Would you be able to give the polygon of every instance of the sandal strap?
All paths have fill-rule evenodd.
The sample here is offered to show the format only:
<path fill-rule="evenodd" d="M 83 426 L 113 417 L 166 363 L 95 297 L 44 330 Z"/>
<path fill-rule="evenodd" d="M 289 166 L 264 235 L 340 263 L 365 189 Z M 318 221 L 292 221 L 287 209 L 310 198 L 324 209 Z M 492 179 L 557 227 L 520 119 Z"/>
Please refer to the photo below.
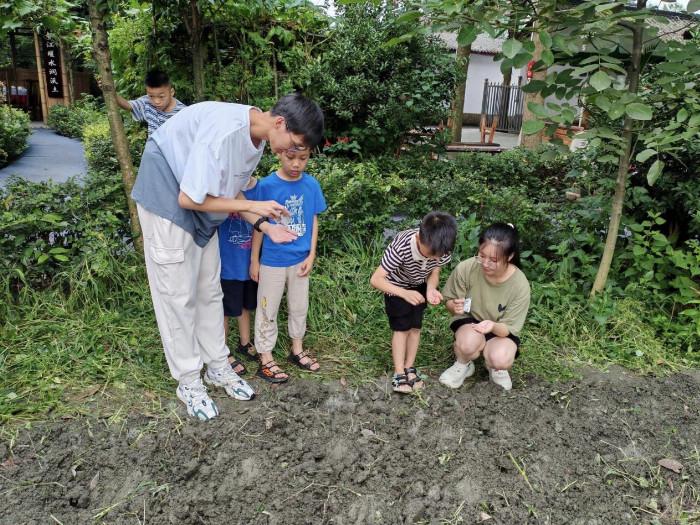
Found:
<path fill-rule="evenodd" d="M 408 384 L 412 386 L 423 381 L 416 368 L 414 367 L 407 367 L 409 368 L 405 368 L 405 375 L 407 379 Z M 412 379 L 408 379 L 409 374 L 413 374 L 416 376 Z"/>
<path fill-rule="evenodd" d="M 274 360 L 264 364 L 260 363 L 260 371 L 265 375 L 277 379 L 281 376 L 288 376 L 288 374 L 281 369 Z M 279 370 L 275 372 L 271 370 L 276 366 Z"/>
<path fill-rule="evenodd" d="M 392 379 L 392 386 L 411 385 L 406 375 L 407 374 L 394 374 L 393 378 Z"/>
<path fill-rule="evenodd" d="M 295 354 L 292 352 L 291 354 L 293 359 L 300 363 L 303 358 L 308 358 L 311 362 L 306 364 L 311 365 L 312 365 L 318 361 L 310 354 L 308 350 L 302 350 L 299 354 Z"/>

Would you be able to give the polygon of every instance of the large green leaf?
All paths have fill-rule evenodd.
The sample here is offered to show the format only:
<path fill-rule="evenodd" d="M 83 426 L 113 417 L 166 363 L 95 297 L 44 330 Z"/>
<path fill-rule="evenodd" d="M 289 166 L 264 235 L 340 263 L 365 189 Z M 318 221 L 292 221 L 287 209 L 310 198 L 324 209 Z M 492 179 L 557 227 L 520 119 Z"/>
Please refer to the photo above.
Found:
<path fill-rule="evenodd" d="M 533 102 L 528 102 L 527 106 L 530 111 L 537 116 L 545 118 L 549 115 L 543 105 Z"/>
<path fill-rule="evenodd" d="M 645 104 L 639 103 L 632 103 L 626 106 L 625 111 L 628 116 L 633 119 L 646 121 L 652 119 L 653 112 L 651 107 Z"/>
<path fill-rule="evenodd" d="M 542 53 L 541 58 L 542 62 L 547 66 L 551 66 L 554 62 L 554 56 L 551 50 L 547 49 L 545 49 Z"/>
<path fill-rule="evenodd" d="M 647 174 L 647 181 L 650 186 L 653 186 L 656 181 L 662 173 L 664 166 L 664 162 L 660 160 L 656 160 L 652 165 Z"/>
<path fill-rule="evenodd" d="M 503 44 L 502 48 L 502 52 L 506 57 L 511 59 L 519 53 L 522 48 L 522 44 L 518 40 L 512 39 L 507 39 Z"/>
<path fill-rule="evenodd" d="M 544 128 L 545 124 L 543 121 L 537 120 L 531 120 L 523 123 L 522 130 L 523 134 L 529 135 L 534 134 L 540 131 Z"/>
<path fill-rule="evenodd" d="M 550 35 L 545 31 L 540 31 L 539 34 L 540 41 L 543 46 L 547 49 L 551 48 L 552 44 L 552 39 Z"/>
<path fill-rule="evenodd" d="M 646 149 L 637 154 L 636 159 L 639 162 L 644 162 L 646 161 L 653 156 L 657 154 L 657 152 L 653 149 Z"/>
<path fill-rule="evenodd" d="M 591 86 L 598 91 L 602 91 L 611 86 L 612 80 L 604 71 L 598 71 L 592 75 L 589 81 Z"/>
<path fill-rule="evenodd" d="M 540 91 L 546 87 L 546 81 L 538 80 L 534 79 L 536 80 L 531 80 L 526 84 L 521 87 L 521 90 L 526 93 L 535 93 Z"/>
<path fill-rule="evenodd" d="M 461 28 L 458 34 L 457 41 L 459 45 L 465 47 L 471 45 L 474 41 L 478 35 L 478 29 L 474 26 L 466 26 Z"/>

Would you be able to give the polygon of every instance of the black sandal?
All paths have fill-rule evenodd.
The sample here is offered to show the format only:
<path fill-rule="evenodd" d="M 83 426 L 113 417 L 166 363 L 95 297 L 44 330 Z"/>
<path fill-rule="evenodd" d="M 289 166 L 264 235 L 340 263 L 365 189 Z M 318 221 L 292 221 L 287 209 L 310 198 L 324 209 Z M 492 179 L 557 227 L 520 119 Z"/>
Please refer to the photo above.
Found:
<path fill-rule="evenodd" d="M 411 385 L 412 389 L 418 390 L 425 388 L 425 383 L 421 377 L 418 373 L 416 367 L 405 368 L 405 374 L 407 378 L 408 383 Z M 412 374 L 416 377 L 408 380 L 408 376 Z"/>
<path fill-rule="evenodd" d="M 258 354 L 256 349 L 254 345 L 250 342 L 245 345 L 240 344 L 240 341 L 236 349 L 235 347 L 235 352 L 250 360 L 258 360 Z"/>
<path fill-rule="evenodd" d="M 288 357 L 288 360 L 299 367 L 310 372 L 315 373 L 320 371 L 320 367 L 316 369 L 312 369 L 311 367 L 318 362 L 307 350 L 304 350 L 298 354 L 290 353 Z M 305 364 L 301 362 L 305 357 L 310 360 Z"/>
<path fill-rule="evenodd" d="M 233 358 L 233 361 L 230 362 L 230 366 L 234 372 L 241 376 L 247 374 L 248 371 L 246 366 L 239 360 L 232 356 L 229 356 Z M 236 371 L 236 368 L 240 366 L 241 367 L 243 368 L 239 371 Z"/>
<path fill-rule="evenodd" d="M 257 376 L 263 379 L 268 382 L 275 384 L 283 383 L 288 381 L 289 377 L 284 371 L 280 368 L 278 372 L 274 372 L 270 369 L 277 367 L 279 368 L 275 361 L 271 359 L 271 361 L 265 364 L 260 363 L 260 365 L 256 373 Z"/>
<path fill-rule="evenodd" d="M 412 384 L 408 380 L 406 374 L 394 374 L 392 380 L 392 385 L 393 391 L 398 393 L 405 394 L 411 393 L 413 389 Z M 405 385 L 409 387 L 409 390 L 404 389 Z"/>

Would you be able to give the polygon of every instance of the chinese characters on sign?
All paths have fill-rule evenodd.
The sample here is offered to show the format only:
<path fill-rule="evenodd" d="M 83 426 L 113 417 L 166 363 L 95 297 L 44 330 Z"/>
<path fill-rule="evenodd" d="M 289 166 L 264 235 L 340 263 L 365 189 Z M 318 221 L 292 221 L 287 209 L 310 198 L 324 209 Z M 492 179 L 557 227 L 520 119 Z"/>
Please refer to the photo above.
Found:
<path fill-rule="evenodd" d="M 63 90 L 59 46 L 52 41 L 42 37 L 42 46 L 44 67 L 46 79 L 47 93 L 50 98 L 63 98 Z"/>

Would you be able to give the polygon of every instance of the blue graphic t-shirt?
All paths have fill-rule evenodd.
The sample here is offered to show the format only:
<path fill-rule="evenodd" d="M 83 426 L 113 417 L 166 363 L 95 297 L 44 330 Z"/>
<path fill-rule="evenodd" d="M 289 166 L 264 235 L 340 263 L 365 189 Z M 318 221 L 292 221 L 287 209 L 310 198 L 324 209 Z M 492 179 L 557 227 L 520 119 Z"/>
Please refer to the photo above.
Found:
<path fill-rule="evenodd" d="M 298 180 L 292 181 L 283 180 L 274 172 L 258 182 L 255 188 L 246 192 L 246 197 L 252 200 L 273 200 L 285 206 L 290 213 L 290 217 L 285 217 L 280 221 L 296 232 L 299 236 L 295 241 L 285 244 L 276 244 L 264 236 L 260 261 L 263 265 L 275 267 L 288 267 L 302 262 L 310 254 L 314 216 L 326 210 L 326 202 L 320 185 L 314 177 L 304 172 Z"/>
<path fill-rule="evenodd" d="M 231 213 L 227 219 L 218 227 L 218 233 L 221 263 L 221 271 L 220 278 L 226 280 L 236 280 L 243 281 L 250 280 L 249 269 L 250 265 L 253 227 L 237 213 Z M 249 192 L 244 192 L 247 196 Z"/>

